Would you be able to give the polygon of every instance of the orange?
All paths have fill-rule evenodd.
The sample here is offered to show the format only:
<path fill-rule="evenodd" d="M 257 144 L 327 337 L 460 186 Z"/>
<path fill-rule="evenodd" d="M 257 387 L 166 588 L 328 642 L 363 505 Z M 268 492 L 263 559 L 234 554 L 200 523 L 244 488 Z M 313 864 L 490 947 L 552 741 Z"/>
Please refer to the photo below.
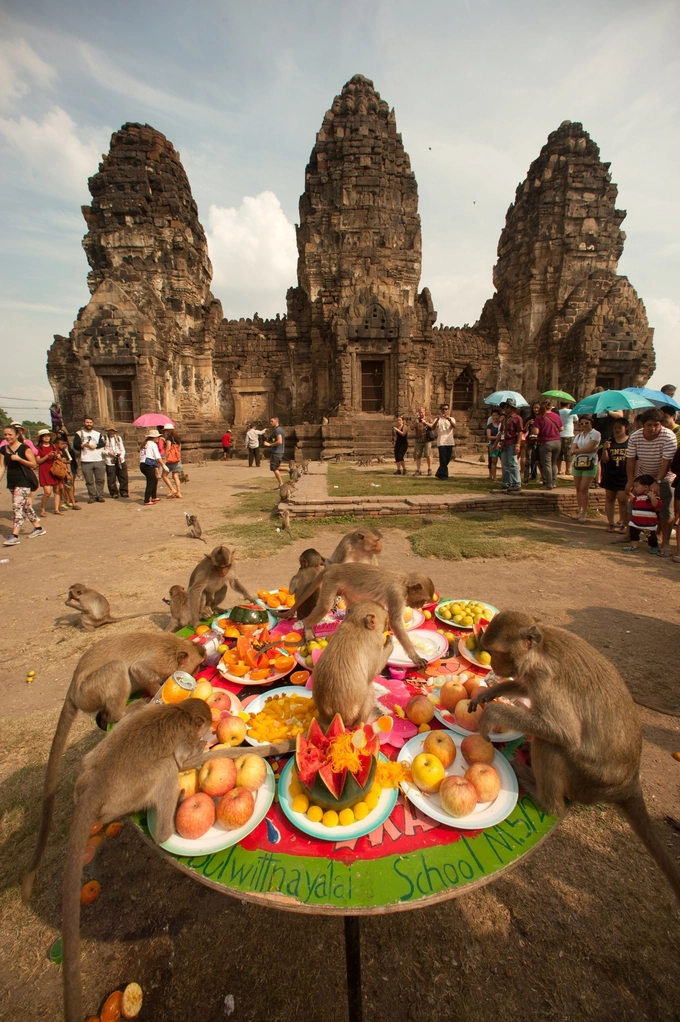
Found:
<path fill-rule="evenodd" d="M 91 862 L 94 857 L 96 851 L 96 847 L 91 845 L 87 845 L 85 851 L 83 858 L 83 865 L 87 865 Z"/>
<path fill-rule="evenodd" d="M 293 685 L 301 686 L 304 687 L 309 677 L 309 672 L 304 670 L 299 670 L 291 674 L 290 680 Z"/>
<path fill-rule="evenodd" d="M 123 994 L 120 990 L 113 992 L 107 999 L 100 1013 L 100 1022 L 117 1022 L 121 1017 Z"/>
<path fill-rule="evenodd" d="M 224 638 L 234 639 L 234 638 L 238 639 L 240 635 L 238 628 L 233 624 L 230 623 L 225 626 L 224 631 Z"/>
<path fill-rule="evenodd" d="M 295 603 L 296 597 L 293 595 L 289 595 L 285 597 L 284 601 L 287 607 L 293 607 Z"/>
<path fill-rule="evenodd" d="M 206 634 L 210 629 L 208 625 L 201 624 L 195 629 L 195 634 L 199 636 Z"/>
<path fill-rule="evenodd" d="M 245 660 L 245 655 L 251 648 L 251 641 L 249 637 L 243 634 L 237 641 L 236 645 L 236 649 L 241 660 Z"/>
<path fill-rule="evenodd" d="M 223 654 L 222 659 L 224 663 L 228 665 L 233 663 L 237 663 L 239 659 L 237 652 L 234 650 L 228 650 Z"/>
<path fill-rule="evenodd" d="M 229 666 L 229 673 L 230 673 L 238 677 L 243 677 L 247 673 L 249 669 L 248 665 L 241 661 L 241 662 Z"/>
<path fill-rule="evenodd" d="M 383 716 L 378 717 L 376 722 L 380 731 L 383 733 L 386 733 L 392 729 L 393 725 L 393 721 L 391 717 L 386 715 L 381 715 Z"/>
<path fill-rule="evenodd" d="M 105 830 L 105 834 L 107 838 L 113 838 L 117 837 L 120 833 L 122 829 L 122 823 L 117 821 L 111 823 L 107 826 Z"/>
<path fill-rule="evenodd" d="M 279 607 L 281 602 L 278 597 L 272 596 L 268 596 L 265 601 L 266 604 L 269 608 L 274 609 Z"/>
<path fill-rule="evenodd" d="M 257 595 L 260 599 L 265 600 L 270 595 L 269 591 L 262 590 L 258 590 Z"/>
<path fill-rule="evenodd" d="M 296 662 L 294 657 L 280 655 L 275 658 L 273 663 L 276 670 L 286 672 L 292 668 Z"/>
<path fill-rule="evenodd" d="M 89 836 L 91 837 L 95 835 L 101 831 L 103 826 L 100 822 L 96 822 L 92 824 L 90 829 Z"/>
<path fill-rule="evenodd" d="M 250 671 L 250 679 L 254 681 L 257 680 L 263 680 L 267 678 L 270 673 L 270 669 L 268 668 L 256 669 Z"/>
<path fill-rule="evenodd" d="M 164 703 L 174 704 L 183 701 L 191 696 L 191 689 L 185 688 L 177 683 L 172 675 L 165 682 L 161 691 L 161 697 Z"/>
<path fill-rule="evenodd" d="M 290 644 L 295 648 L 297 648 L 297 646 L 300 642 L 302 638 L 301 634 L 292 630 L 283 637 L 283 644 L 287 649 Z"/>
<path fill-rule="evenodd" d="M 86 905 L 93 904 L 98 898 L 101 892 L 101 885 L 97 880 L 92 880 L 83 885 L 80 894 L 80 900 L 81 904 Z"/>

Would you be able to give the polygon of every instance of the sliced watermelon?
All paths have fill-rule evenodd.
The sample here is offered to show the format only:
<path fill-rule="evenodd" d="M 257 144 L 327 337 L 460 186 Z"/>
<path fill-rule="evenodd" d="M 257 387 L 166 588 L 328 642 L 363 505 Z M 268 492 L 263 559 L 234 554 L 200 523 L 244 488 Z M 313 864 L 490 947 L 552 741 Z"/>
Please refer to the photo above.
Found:
<path fill-rule="evenodd" d="M 326 737 L 329 741 L 345 733 L 346 730 L 341 717 L 339 713 L 336 713 L 331 722 L 326 732 Z"/>
<path fill-rule="evenodd" d="M 360 765 L 361 763 L 360 769 L 352 774 L 353 779 L 354 778 L 361 789 L 365 788 L 374 760 L 374 755 L 364 755 L 363 750 L 359 753 Z"/>
<path fill-rule="evenodd" d="M 308 742 L 302 733 L 298 733 L 296 743 L 296 767 L 300 781 L 308 787 L 312 786 L 317 773 L 324 761 L 325 755 L 314 745 Z"/>
<path fill-rule="evenodd" d="M 307 741 L 316 747 L 316 748 L 324 751 L 324 756 L 330 740 L 324 734 L 316 718 L 313 718 L 307 734 Z"/>
<path fill-rule="evenodd" d="M 343 793 L 347 771 L 346 769 L 337 773 L 333 771 L 330 763 L 325 763 L 318 769 L 318 776 L 323 782 L 334 799 L 339 800 Z"/>

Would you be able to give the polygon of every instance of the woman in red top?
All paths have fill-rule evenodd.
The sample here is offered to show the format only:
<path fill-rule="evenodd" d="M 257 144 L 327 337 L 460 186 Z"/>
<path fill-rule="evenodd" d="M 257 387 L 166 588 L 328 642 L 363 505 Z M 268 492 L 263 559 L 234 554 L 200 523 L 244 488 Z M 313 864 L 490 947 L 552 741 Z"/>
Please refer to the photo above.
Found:
<path fill-rule="evenodd" d="M 546 400 L 540 403 L 539 414 L 535 417 L 531 430 L 531 434 L 537 437 L 539 463 L 542 480 L 542 488 L 548 490 L 556 487 L 558 472 L 557 468 L 561 451 L 561 431 L 563 427 L 561 419 L 558 414 L 552 411 L 552 402 Z"/>
<path fill-rule="evenodd" d="M 55 459 L 61 455 L 58 448 L 52 444 L 49 430 L 43 429 L 38 432 L 38 445 L 36 459 L 38 465 L 39 482 L 43 489 L 40 509 L 38 513 L 39 517 L 45 516 L 47 502 L 52 494 L 54 501 L 54 514 L 61 516 L 65 513 L 60 510 L 61 497 L 59 488 L 61 481 L 52 474 L 51 467 Z"/>

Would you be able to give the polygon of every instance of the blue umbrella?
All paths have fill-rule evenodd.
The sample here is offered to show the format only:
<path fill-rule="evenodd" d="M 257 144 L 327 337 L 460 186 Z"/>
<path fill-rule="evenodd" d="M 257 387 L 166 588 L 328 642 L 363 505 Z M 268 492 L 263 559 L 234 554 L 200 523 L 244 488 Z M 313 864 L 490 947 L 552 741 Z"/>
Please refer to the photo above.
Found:
<path fill-rule="evenodd" d="M 501 390 L 493 393 L 484 399 L 485 405 L 498 406 L 509 399 L 513 399 L 518 407 L 528 407 L 528 403 L 519 392 L 508 390 Z"/>
<path fill-rule="evenodd" d="M 642 387 L 644 388 L 624 388 L 624 393 L 632 393 L 651 402 L 655 407 L 669 406 L 680 411 L 680 406 L 675 399 L 664 393 L 650 388 Z"/>
<path fill-rule="evenodd" d="M 592 414 L 599 415 L 610 411 L 647 408 L 653 407 L 652 402 L 635 394 L 626 391 L 608 390 L 595 394 L 589 395 L 577 403 L 572 410 L 573 415 Z"/>

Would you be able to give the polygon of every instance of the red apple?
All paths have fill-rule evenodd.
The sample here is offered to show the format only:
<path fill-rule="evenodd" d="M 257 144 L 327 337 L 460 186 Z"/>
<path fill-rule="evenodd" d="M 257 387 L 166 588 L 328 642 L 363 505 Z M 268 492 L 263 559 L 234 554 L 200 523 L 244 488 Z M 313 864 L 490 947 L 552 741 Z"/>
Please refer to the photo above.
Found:
<path fill-rule="evenodd" d="M 216 733 L 219 743 L 231 746 L 238 746 L 245 740 L 247 728 L 244 720 L 236 714 L 229 714 L 222 717 L 217 726 Z"/>
<path fill-rule="evenodd" d="M 202 791 L 183 799 L 177 810 L 175 820 L 175 827 L 178 834 L 183 838 L 194 840 L 203 836 L 214 825 L 216 815 L 213 799 Z"/>
<path fill-rule="evenodd" d="M 420 695 L 414 695 L 406 704 L 404 708 L 405 713 L 408 720 L 417 725 L 419 725 L 430 722 L 434 715 L 434 706 L 426 696 Z"/>
<path fill-rule="evenodd" d="M 484 710 L 484 706 L 480 706 L 473 714 L 469 712 L 470 699 L 459 701 L 456 705 L 454 713 L 456 722 L 462 727 L 470 731 L 478 731 L 479 725 L 479 720 Z"/>
<path fill-rule="evenodd" d="M 427 733 L 424 743 L 423 748 L 425 752 L 435 756 L 440 760 L 445 769 L 452 765 L 455 759 L 456 753 L 456 749 L 454 741 L 447 732 L 440 730 L 433 730 Z"/>
<path fill-rule="evenodd" d="M 207 761 L 201 768 L 199 774 L 199 784 L 202 791 L 211 796 L 222 796 L 236 785 L 236 766 L 232 759 L 220 756 L 215 756 Z"/>
<path fill-rule="evenodd" d="M 468 693 L 470 700 L 474 699 L 478 693 L 486 690 L 487 686 L 478 683 L 469 685 Z"/>
<path fill-rule="evenodd" d="M 243 787 L 234 787 L 221 798 L 217 808 L 217 818 L 221 825 L 228 830 L 240 828 L 249 820 L 254 811 L 255 801 L 251 791 Z"/>
<path fill-rule="evenodd" d="M 236 772 L 236 785 L 254 792 L 259 789 L 265 781 L 267 774 L 267 770 L 265 762 L 263 758 L 255 754 L 246 754 L 235 760 Z"/>
<path fill-rule="evenodd" d="M 445 682 L 440 691 L 440 705 L 449 712 L 453 712 L 457 703 L 461 700 L 467 698 L 468 694 L 463 684 L 456 679 Z"/>
<path fill-rule="evenodd" d="M 439 789 L 439 797 L 442 808 L 450 815 L 457 818 L 469 815 L 474 809 L 477 804 L 478 799 L 476 790 L 473 784 L 465 778 L 458 775 L 450 775 L 445 777 Z"/>
<path fill-rule="evenodd" d="M 495 755 L 494 745 L 479 734 L 472 734 L 464 738 L 461 744 L 461 751 L 464 758 L 468 764 L 479 763 L 492 763 Z"/>
<path fill-rule="evenodd" d="M 469 781 L 474 787 L 480 802 L 493 802 L 499 794 L 501 785 L 499 776 L 494 767 L 486 763 L 478 762 L 469 767 L 465 775 L 465 779 Z"/>
<path fill-rule="evenodd" d="M 218 709 L 221 711 L 231 711 L 232 703 L 229 693 L 223 689 L 213 689 L 212 693 L 207 700 L 209 707 Z"/>

